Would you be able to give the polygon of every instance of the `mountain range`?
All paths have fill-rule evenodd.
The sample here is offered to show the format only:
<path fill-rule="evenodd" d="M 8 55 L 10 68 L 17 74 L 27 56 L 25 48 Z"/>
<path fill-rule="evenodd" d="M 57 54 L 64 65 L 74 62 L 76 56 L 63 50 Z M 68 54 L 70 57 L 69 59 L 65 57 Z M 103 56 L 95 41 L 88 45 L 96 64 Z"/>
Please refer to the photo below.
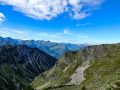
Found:
<path fill-rule="evenodd" d="M 30 90 L 26 88 L 29 86 L 31 81 L 38 75 L 43 72 L 49 69 L 55 65 L 56 59 L 53 57 L 40 50 L 36 48 L 30 48 L 26 46 L 22 45 L 18 45 L 20 46 L 6 46 L 0 47 L 0 90 Z"/>
<path fill-rule="evenodd" d="M 83 43 L 83 47 L 78 50 L 76 49 L 75 51 L 76 45 L 70 44 L 58 43 L 54 43 L 47 41 L 22 40 L 20 40 L 9 38 L 0 38 L 0 90 L 120 90 L 120 44 L 105 44 L 99 45 L 85 46 Z M 54 50 L 56 50 L 51 57 L 51 53 L 46 53 L 44 49 L 41 49 L 37 47 L 50 48 L 45 50 L 50 50 L 52 51 L 51 47 L 58 47 Z M 55 53 L 59 53 L 60 57 L 61 58 L 56 59 L 56 57 L 54 57 Z M 62 50 L 60 46 L 63 45 L 63 47 L 72 48 L 68 50 L 62 48 Z M 41 43 L 43 44 L 37 44 L 39 43 L 37 42 Z M 61 52 L 63 53 L 61 55 L 60 52 Z M 60 49 L 61 51 L 59 52 Z M 64 54 L 63 52 L 64 49 Z"/>
<path fill-rule="evenodd" d="M 77 44 L 63 43 L 57 43 L 48 41 L 38 40 L 25 40 L 13 39 L 9 37 L 3 38 L 4 37 L 0 37 L 0 46 L 13 45 L 11 46 L 25 45 L 29 47 L 35 48 L 33 47 L 35 47 L 41 50 L 54 57 L 58 59 L 60 57 L 66 52 L 71 51 L 75 51 L 87 46 L 87 44 Z"/>

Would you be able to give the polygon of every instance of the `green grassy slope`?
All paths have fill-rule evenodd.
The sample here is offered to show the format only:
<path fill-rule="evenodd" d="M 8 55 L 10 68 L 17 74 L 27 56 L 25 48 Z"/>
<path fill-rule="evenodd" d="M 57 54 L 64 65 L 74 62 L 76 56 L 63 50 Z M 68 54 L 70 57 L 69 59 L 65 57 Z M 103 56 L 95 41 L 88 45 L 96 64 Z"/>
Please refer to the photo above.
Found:
<path fill-rule="evenodd" d="M 32 83 L 33 88 L 36 88 L 37 86 L 37 89 L 43 89 L 51 87 L 57 87 L 66 83 L 69 81 L 70 77 L 75 71 L 77 68 L 81 63 L 80 61 L 74 60 L 75 58 L 75 53 L 77 52 L 70 52 L 66 53 L 56 64 L 55 67 L 54 67 L 48 71 L 47 71 L 41 75 L 40 75 L 37 77 L 35 79 Z M 71 57 L 73 58 L 70 58 Z"/>
<path fill-rule="evenodd" d="M 56 65 L 56 66 L 49 71 L 45 72 L 43 75 L 36 77 L 36 79 L 32 82 L 32 86 L 35 88 L 42 90 L 108 90 L 120 90 L 119 87 L 117 89 L 113 89 L 114 86 L 115 88 L 119 85 L 117 85 L 115 86 L 116 83 L 114 82 L 118 82 L 120 79 L 120 44 L 115 44 L 113 45 L 105 45 L 91 46 L 83 49 L 75 53 L 68 53 L 61 58 Z M 86 79 L 79 85 L 66 85 L 70 80 L 71 75 L 74 73 L 78 66 L 79 68 L 83 62 L 84 63 L 86 61 L 90 61 L 90 65 L 84 72 L 84 76 Z M 75 68 L 71 68 L 74 66 L 75 64 Z"/>

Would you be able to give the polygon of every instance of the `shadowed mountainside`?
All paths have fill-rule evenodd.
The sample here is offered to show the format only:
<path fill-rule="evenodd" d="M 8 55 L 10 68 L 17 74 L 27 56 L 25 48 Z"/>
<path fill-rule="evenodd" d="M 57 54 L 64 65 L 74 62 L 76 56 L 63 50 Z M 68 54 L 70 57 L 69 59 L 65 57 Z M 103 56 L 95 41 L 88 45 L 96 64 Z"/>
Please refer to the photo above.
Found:
<path fill-rule="evenodd" d="M 38 75 L 43 72 L 49 69 L 54 66 L 54 65 L 56 61 L 56 59 L 54 57 L 50 56 L 44 52 L 36 48 L 30 48 L 26 46 L 22 45 L 18 46 L 8 46 L 0 47 L 0 85 L 1 83 L 0 88 L 0 90 L 20 90 L 22 89 L 27 90 L 25 89 L 28 85 L 29 87 L 30 82 Z"/>

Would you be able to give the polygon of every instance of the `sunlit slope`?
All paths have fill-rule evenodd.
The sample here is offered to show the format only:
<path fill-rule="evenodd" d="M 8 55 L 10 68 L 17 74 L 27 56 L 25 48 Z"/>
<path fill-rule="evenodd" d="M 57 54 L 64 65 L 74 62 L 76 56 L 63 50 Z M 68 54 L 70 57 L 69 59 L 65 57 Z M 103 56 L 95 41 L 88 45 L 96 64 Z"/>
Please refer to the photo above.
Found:
<path fill-rule="evenodd" d="M 77 52 L 69 52 L 67 53 L 62 57 L 60 59 L 56 64 L 57 65 L 43 74 L 36 77 L 34 81 L 32 82 L 32 86 L 37 89 L 44 90 L 105 90 L 111 87 L 112 87 L 113 83 L 116 81 L 120 80 L 120 44 L 114 44 L 110 45 L 102 45 L 90 46 L 81 50 Z M 119 90 L 118 88 L 117 90 Z"/>

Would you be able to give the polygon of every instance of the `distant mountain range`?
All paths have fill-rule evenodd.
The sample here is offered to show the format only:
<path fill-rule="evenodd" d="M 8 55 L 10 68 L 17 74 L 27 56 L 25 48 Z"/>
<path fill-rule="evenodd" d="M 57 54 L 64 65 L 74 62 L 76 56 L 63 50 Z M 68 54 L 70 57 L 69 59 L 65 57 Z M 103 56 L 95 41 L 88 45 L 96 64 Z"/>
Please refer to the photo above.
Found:
<path fill-rule="evenodd" d="M 13 39 L 9 37 L 3 38 L 4 37 L 0 37 L 0 46 L 13 45 L 11 46 L 25 45 L 29 47 L 35 48 L 33 47 L 35 47 L 41 50 L 42 50 L 52 56 L 56 58 L 58 58 L 62 56 L 65 52 L 72 51 L 76 51 L 82 48 L 87 46 L 87 44 L 77 44 L 63 43 L 57 43 L 48 41 L 38 40 L 25 40 Z"/>
<path fill-rule="evenodd" d="M 32 90 L 29 88 L 27 89 L 27 88 L 30 84 L 30 83 L 36 76 L 49 69 L 55 65 L 56 59 L 53 57 L 40 50 L 36 48 L 30 48 L 26 46 L 22 45 L 18 45 L 20 46 L 4 46 L 0 47 L 0 90 Z"/>

